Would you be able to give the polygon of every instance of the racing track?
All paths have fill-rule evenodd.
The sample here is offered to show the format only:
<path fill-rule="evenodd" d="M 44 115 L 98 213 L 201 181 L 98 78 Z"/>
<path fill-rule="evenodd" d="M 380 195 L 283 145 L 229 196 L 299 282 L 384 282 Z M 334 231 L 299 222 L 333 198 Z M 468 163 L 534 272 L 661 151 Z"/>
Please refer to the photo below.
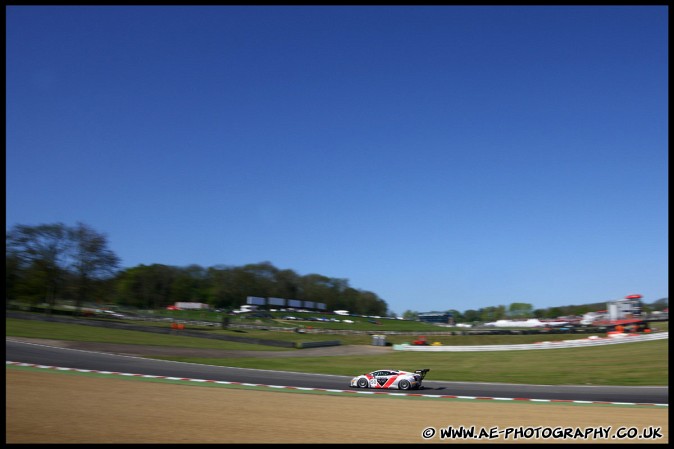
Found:
<path fill-rule="evenodd" d="M 344 376 L 285 372 L 203 365 L 157 360 L 113 354 L 63 348 L 6 340 L 6 361 L 79 369 L 210 380 L 308 388 L 348 390 L 351 376 Z M 558 386 L 436 381 L 424 380 L 424 389 L 416 393 L 441 396 L 448 395 L 493 398 L 506 398 L 571 401 L 614 402 L 652 404 L 668 404 L 668 386 L 638 387 L 614 386 Z"/>

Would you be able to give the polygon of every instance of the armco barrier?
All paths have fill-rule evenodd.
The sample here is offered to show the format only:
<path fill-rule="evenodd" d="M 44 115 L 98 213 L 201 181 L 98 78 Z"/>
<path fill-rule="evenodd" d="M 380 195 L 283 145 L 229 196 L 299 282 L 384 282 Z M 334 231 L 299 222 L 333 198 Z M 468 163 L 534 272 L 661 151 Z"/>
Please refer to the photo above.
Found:
<path fill-rule="evenodd" d="M 614 344 L 660 340 L 668 338 L 668 332 L 654 333 L 656 334 L 634 335 L 627 334 L 623 337 L 619 337 L 587 339 L 556 341 L 547 341 L 530 344 L 500 345 L 449 346 L 421 346 L 405 344 L 397 345 L 393 345 L 393 350 L 425 352 L 463 352 L 496 351 L 533 350 L 584 347 L 598 346 Z"/>
<path fill-rule="evenodd" d="M 303 342 L 296 342 L 296 348 L 298 349 L 313 348 L 317 347 L 340 346 L 342 341 L 336 340 L 332 340 L 330 341 L 325 341 Z"/>

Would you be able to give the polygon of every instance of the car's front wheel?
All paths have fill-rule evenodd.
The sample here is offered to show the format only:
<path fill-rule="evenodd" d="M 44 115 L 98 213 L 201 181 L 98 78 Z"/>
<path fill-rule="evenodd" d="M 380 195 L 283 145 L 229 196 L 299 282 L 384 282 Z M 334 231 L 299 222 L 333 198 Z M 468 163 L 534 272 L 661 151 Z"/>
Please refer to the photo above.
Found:
<path fill-rule="evenodd" d="M 398 385 L 399 389 L 404 390 L 409 390 L 411 386 L 410 382 L 407 380 L 406 379 L 402 379 L 399 383 Z"/>
<path fill-rule="evenodd" d="M 357 386 L 360 388 L 366 388 L 368 387 L 368 383 L 367 379 L 363 378 L 360 378 L 357 382 Z"/>

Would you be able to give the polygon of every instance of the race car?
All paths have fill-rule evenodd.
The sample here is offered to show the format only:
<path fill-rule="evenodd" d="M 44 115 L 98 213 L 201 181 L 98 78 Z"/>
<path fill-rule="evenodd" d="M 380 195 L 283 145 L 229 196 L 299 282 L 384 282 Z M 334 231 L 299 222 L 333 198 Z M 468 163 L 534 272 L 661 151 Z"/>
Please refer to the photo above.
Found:
<path fill-rule="evenodd" d="M 363 388 L 386 389 L 397 389 L 402 390 L 419 389 L 423 388 L 422 381 L 430 369 L 419 369 L 412 372 L 397 370 L 389 370 L 387 369 L 374 371 L 357 376 L 352 379 L 350 383 L 351 387 Z"/>

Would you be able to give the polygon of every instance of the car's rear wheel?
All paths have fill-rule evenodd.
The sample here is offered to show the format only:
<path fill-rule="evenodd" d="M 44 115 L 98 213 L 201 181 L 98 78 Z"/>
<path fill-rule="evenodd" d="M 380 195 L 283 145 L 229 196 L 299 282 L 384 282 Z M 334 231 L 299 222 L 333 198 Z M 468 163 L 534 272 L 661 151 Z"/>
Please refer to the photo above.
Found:
<path fill-rule="evenodd" d="M 398 385 L 399 389 L 404 390 L 409 390 L 411 386 L 410 382 L 408 380 L 404 379 L 401 379 Z"/>
<path fill-rule="evenodd" d="M 366 388 L 368 387 L 368 383 L 367 379 L 363 378 L 360 378 L 357 382 L 357 386 L 360 388 Z"/>

